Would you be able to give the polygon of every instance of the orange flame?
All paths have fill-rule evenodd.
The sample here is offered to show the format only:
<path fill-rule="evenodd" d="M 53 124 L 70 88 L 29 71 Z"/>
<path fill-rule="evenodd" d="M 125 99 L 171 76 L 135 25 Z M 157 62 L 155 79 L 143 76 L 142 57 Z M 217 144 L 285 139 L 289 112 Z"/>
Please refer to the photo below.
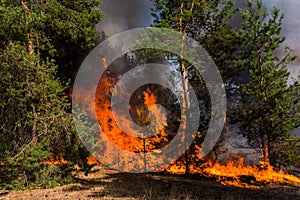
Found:
<path fill-rule="evenodd" d="M 68 161 L 66 160 L 61 156 L 56 156 L 50 155 L 46 160 L 40 163 L 41 164 L 51 165 L 54 164 L 52 165 L 68 164 Z M 100 164 L 98 160 L 95 157 L 91 156 L 87 158 L 87 162 L 89 165 Z"/>
<path fill-rule="evenodd" d="M 138 153 L 136 152 L 144 153 L 156 151 L 157 147 L 167 140 L 167 134 L 163 127 L 160 131 L 150 138 L 144 139 L 133 136 L 128 133 L 124 133 L 117 124 L 114 118 L 113 113 L 111 109 L 112 106 L 110 100 L 111 94 L 116 81 L 116 78 L 104 75 L 98 85 L 96 95 L 96 99 L 95 106 L 96 116 L 98 121 L 101 125 L 102 130 L 108 139 L 116 146 L 126 151 Z M 133 104 L 141 104 L 141 100 L 143 100 L 142 105 L 128 106 L 128 109 L 133 112 L 133 107 L 135 110 L 134 117 L 138 119 L 140 118 L 141 124 L 138 125 L 144 125 L 150 123 L 150 118 L 148 112 L 142 112 L 150 109 L 157 101 L 155 94 L 149 90 L 147 92 L 143 92 L 142 97 L 138 97 L 133 100 Z M 109 159 L 113 162 L 119 155 L 114 155 L 117 153 L 110 149 L 106 148 L 101 150 L 105 151 L 106 155 L 111 155 Z M 151 110 L 155 121 L 160 119 L 160 109 L 156 107 Z M 126 122 L 129 120 L 121 115 L 120 119 Z M 124 123 L 130 126 L 130 122 Z M 124 91 L 118 90 L 119 93 Z"/>
<path fill-rule="evenodd" d="M 200 174 L 210 178 L 215 178 L 219 182 L 224 185 L 228 185 L 246 188 L 258 189 L 264 184 L 271 184 L 300 185 L 300 178 L 292 175 L 288 174 L 281 170 L 276 170 L 267 162 L 262 162 L 262 160 L 258 166 L 243 165 L 243 160 L 244 160 L 241 156 L 237 161 L 229 161 L 224 165 L 217 162 L 213 164 L 213 162 L 209 161 L 202 166 L 198 167 L 190 166 L 190 170 L 191 174 Z M 183 165 L 174 164 L 169 167 L 164 171 L 174 174 L 184 174 L 187 168 Z"/>

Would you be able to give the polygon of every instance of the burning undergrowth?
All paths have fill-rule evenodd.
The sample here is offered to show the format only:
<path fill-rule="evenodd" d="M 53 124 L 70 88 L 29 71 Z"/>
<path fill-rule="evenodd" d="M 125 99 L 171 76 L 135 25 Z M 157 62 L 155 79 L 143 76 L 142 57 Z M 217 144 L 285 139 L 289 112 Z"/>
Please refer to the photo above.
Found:
<path fill-rule="evenodd" d="M 224 185 L 229 185 L 239 187 L 247 188 L 258 189 L 266 185 L 295 185 L 300 186 L 300 178 L 293 175 L 287 173 L 282 170 L 276 170 L 267 162 L 261 162 L 257 165 L 244 165 L 242 156 L 238 161 L 229 161 L 225 164 L 221 164 L 220 162 L 214 162 L 210 161 L 203 163 L 200 167 L 190 166 L 190 173 L 193 175 L 199 175 L 211 178 Z M 177 163 L 167 167 L 161 171 L 172 174 L 184 174 L 186 170 L 186 167 Z"/>

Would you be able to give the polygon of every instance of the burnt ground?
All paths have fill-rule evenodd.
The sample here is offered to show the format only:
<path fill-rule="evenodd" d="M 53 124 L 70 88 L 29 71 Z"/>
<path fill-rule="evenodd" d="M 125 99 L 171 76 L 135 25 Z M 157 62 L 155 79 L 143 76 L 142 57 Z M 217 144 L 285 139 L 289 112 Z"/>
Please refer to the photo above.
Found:
<path fill-rule="evenodd" d="M 50 189 L 41 189 L 18 191 L 0 191 L 0 199 L 53 199 L 139 199 L 187 199 L 223 199 L 227 200 L 244 199 L 284 199 L 293 200 L 300 199 L 300 186 L 266 185 L 262 186 L 261 189 L 250 189 L 231 186 L 226 186 L 218 183 L 214 180 L 199 176 L 168 175 L 164 174 L 139 174 L 121 173 L 114 170 L 106 169 L 100 167 L 88 176 L 80 175 L 78 178 L 78 183 L 74 184 L 66 185 Z"/>

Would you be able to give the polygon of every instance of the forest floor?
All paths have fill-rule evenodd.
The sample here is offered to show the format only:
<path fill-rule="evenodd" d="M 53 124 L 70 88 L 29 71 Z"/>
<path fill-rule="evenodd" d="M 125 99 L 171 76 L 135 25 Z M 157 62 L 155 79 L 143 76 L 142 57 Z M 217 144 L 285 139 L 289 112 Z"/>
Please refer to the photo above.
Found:
<path fill-rule="evenodd" d="M 222 199 L 226 200 L 245 199 L 286 199 L 293 200 L 300 199 L 300 186 L 267 185 L 263 186 L 259 189 L 250 189 L 231 186 L 226 186 L 218 183 L 214 180 L 199 176 L 170 175 L 162 174 L 138 174 L 122 173 L 114 170 L 98 167 L 89 176 L 79 175 L 77 183 L 57 187 L 49 189 L 39 189 L 19 191 L 8 191 L 0 190 L 0 199 L 24 199 L 28 200 L 53 199 L 125 199 L 160 199 L 164 200 L 171 199 Z"/>

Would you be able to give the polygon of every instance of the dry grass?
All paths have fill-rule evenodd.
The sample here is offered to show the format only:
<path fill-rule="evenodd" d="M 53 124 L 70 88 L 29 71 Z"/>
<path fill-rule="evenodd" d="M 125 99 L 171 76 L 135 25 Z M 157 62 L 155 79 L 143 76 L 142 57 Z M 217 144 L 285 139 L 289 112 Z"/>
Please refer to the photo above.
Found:
<path fill-rule="evenodd" d="M 160 174 L 136 174 L 122 173 L 100 167 L 87 177 L 81 174 L 78 178 L 78 183 L 58 187 L 51 189 L 40 189 L 20 191 L 0 191 L 0 199 L 86 199 L 138 199 L 153 200 L 160 199 L 164 200 L 179 199 L 185 200 L 198 199 L 221 199 L 228 200 L 251 199 L 300 199 L 300 186 L 265 186 L 258 190 L 253 189 L 239 188 L 231 186 L 225 186 L 218 183 L 213 180 L 199 176 L 184 176 Z"/>

